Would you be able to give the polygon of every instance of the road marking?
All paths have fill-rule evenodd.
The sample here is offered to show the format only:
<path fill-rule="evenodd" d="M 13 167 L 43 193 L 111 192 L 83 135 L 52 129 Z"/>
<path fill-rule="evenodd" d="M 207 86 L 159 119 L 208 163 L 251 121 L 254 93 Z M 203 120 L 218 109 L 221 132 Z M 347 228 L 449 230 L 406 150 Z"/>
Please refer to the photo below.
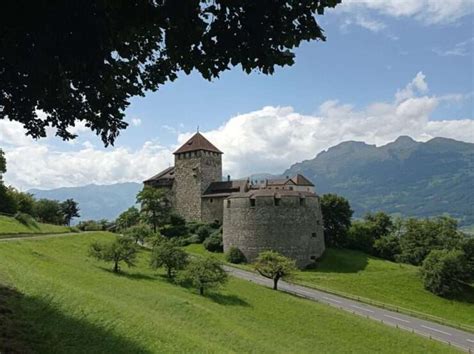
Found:
<path fill-rule="evenodd" d="M 469 342 L 474 343 L 474 340 L 469 339 L 465 339 Z"/>
<path fill-rule="evenodd" d="M 341 301 L 327 297 L 323 296 L 324 299 L 338 303 L 343 303 Z"/>
<path fill-rule="evenodd" d="M 406 320 L 396 317 L 390 315 L 384 314 L 384 316 L 390 318 L 400 321 L 407 323 L 410 323 L 410 321 Z"/>
<path fill-rule="evenodd" d="M 442 331 L 435 328 L 430 327 L 423 325 L 421 325 L 421 327 L 434 331 L 447 335 L 451 336 L 453 334 L 446 332 Z"/>
<path fill-rule="evenodd" d="M 372 313 L 374 313 L 374 311 L 372 311 L 372 310 L 361 307 L 355 305 L 351 305 L 352 307 L 365 311 Z"/>

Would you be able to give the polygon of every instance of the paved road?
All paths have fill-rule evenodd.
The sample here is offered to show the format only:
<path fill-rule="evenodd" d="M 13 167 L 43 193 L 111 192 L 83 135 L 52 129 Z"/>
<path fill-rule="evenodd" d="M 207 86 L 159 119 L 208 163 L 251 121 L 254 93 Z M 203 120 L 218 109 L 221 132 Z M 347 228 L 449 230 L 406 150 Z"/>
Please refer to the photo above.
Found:
<path fill-rule="evenodd" d="M 334 295 L 313 289 L 280 281 L 279 284 L 279 290 L 312 300 L 327 304 L 334 307 L 368 318 L 378 321 L 390 326 L 402 329 L 437 340 L 444 342 L 468 352 L 474 352 L 474 334 L 466 332 L 442 325 L 384 309 Z M 269 287 L 272 287 L 272 281 L 257 274 L 232 267 L 225 266 L 226 271 L 230 274 L 236 277 Z"/>

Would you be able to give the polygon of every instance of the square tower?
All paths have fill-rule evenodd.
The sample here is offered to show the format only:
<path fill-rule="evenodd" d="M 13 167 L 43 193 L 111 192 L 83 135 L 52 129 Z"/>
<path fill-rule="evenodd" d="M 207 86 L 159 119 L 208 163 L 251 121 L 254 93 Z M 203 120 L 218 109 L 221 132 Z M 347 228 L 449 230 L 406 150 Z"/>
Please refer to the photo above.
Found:
<path fill-rule="evenodd" d="M 192 137 L 175 152 L 175 166 L 173 190 L 174 192 L 174 210 L 188 221 L 201 221 L 202 217 L 201 198 L 204 192 L 212 182 L 222 181 L 222 152 L 219 150 L 202 135 L 198 132 Z"/>

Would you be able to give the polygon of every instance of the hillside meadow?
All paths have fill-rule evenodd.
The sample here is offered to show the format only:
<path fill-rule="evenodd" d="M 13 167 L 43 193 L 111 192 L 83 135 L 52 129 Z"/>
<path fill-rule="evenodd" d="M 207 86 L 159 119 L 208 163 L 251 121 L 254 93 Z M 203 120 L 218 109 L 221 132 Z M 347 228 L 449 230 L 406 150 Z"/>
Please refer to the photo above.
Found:
<path fill-rule="evenodd" d="M 55 225 L 40 223 L 38 222 L 33 225 L 28 225 L 24 224 L 12 217 L 0 215 L 0 238 L 13 235 L 34 234 L 41 234 L 64 233 L 72 231 L 69 227 L 60 225 Z"/>
<path fill-rule="evenodd" d="M 419 268 L 411 265 L 396 263 L 370 256 L 361 252 L 344 249 L 333 249 L 329 248 L 318 262 L 315 268 L 297 272 L 289 281 L 302 285 L 319 289 L 325 289 L 348 295 L 352 297 L 358 297 L 369 302 L 373 301 L 438 317 L 454 324 L 466 325 L 474 330 L 474 286 L 466 287 L 463 294 L 454 298 L 448 299 L 437 296 L 424 289 L 419 274 Z M 199 244 L 194 244 L 186 247 L 188 252 L 201 255 L 210 254 Z M 236 265 L 241 268 L 252 270 L 251 265 Z M 225 256 L 221 253 L 215 256 L 225 262 Z"/>
<path fill-rule="evenodd" d="M 373 352 L 396 353 L 450 353 L 456 350 L 443 344 L 317 303 L 272 290 L 241 280 L 233 279 L 219 291 L 202 298 L 194 289 L 183 288 L 167 281 L 163 273 L 150 270 L 148 266 L 149 251 L 141 251 L 137 268 L 126 269 L 120 276 L 110 272 L 110 266 L 87 257 L 88 246 L 93 240 L 112 239 L 113 235 L 106 233 L 90 233 L 40 240 L 27 240 L 0 243 L 0 279 L 3 284 L 13 287 L 18 296 L 8 296 L 8 292 L 3 293 L 4 304 L 13 312 L 18 340 L 39 353 L 67 353 L 102 352 L 124 353 L 193 352 L 228 353 L 237 352 L 272 353 L 282 352 L 305 353 L 324 352 L 341 353 L 345 352 L 366 353 Z"/>

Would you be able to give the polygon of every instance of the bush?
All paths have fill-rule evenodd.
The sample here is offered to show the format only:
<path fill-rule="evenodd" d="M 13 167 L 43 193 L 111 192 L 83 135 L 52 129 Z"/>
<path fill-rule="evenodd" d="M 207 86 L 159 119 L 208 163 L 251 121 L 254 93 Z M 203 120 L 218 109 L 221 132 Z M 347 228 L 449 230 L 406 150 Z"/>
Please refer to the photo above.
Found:
<path fill-rule="evenodd" d="M 425 289 L 426 289 L 437 295 L 444 296 L 462 292 L 462 283 L 465 279 L 467 275 L 464 270 L 466 265 L 464 254 L 462 251 L 456 250 L 452 251 L 444 250 L 432 250 L 422 263 L 421 273 Z"/>
<path fill-rule="evenodd" d="M 34 218 L 30 215 L 25 213 L 19 212 L 17 212 L 14 216 L 14 218 L 22 224 L 27 226 L 29 227 L 33 227 L 37 228 L 38 227 L 37 223 Z"/>
<path fill-rule="evenodd" d="M 199 238 L 201 243 L 205 241 L 210 236 L 213 231 L 209 225 L 202 225 L 196 230 L 196 234 L 197 234 Z"/>
<path fill-rule="evenodd" d="M 188 230 L 186 226 L 187 225 L 182 224 L 174 225 L 169 224 L 160 228 L 160 233 L 165 237 L 171 239 L 171 238 L 180 237 L 186 236 L 188 234 Z"/>
<path fill-rule="evenodd" d="M 225 256 L 227 261 L 234 264 L 246 263 L 246 258 L 245 256 L 239 248 L 235 247 L 231 247 Z"/>
<path fill-rule="evenodd" d="M 206 225 L 200 222 L 192 221 L 187 224 L 188 229 L 191 234 L 196 234 L 199 227 Z"/>
<path fill-rule="evenodd" d="M 186 239 L 189 245 L 190 244 L 197 244 L 201 243 L 199 236 L 195 234 L 196 235 L 192 235 Z"/>
<path fill-rule="evenodd" d="M 170 217 L 170 224 L 174 226 L 182 225 L 186 225 L 186 222 L 184 218 L 179 215 L 175 214 L 171 214 Z"/>
<path fill-rule="evenodd" d="M 384 259 L 395 261 L 397 257 L 401 252 L 400 245 L 400 241 L 399 237 L 394 235 L 383 237 L 375 241 L 374 246 L 374 251 L 377 256 Z"/>
<path fill-rule="evenodd" d="M 205 249 L 211 252 L 223 252 L 223 243 L 222 234 L 218 231 L 217 231 L 207 238 L 203 243 Z"/>

